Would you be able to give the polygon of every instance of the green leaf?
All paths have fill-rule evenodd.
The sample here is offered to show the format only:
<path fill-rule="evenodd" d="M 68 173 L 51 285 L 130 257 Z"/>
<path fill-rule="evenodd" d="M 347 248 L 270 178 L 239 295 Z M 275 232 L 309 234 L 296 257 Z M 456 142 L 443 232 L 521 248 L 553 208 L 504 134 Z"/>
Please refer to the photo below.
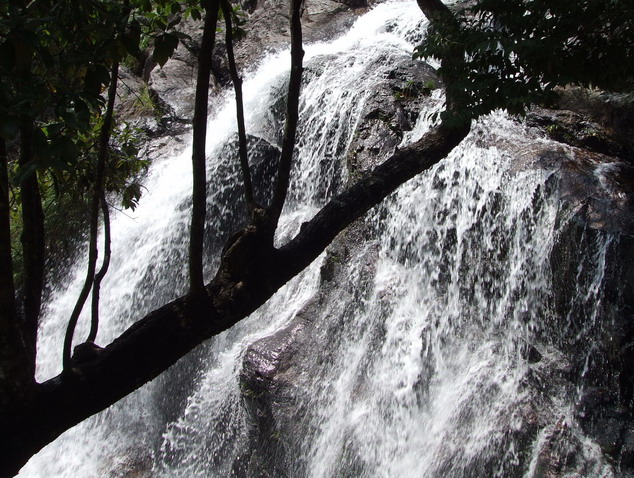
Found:
<path fill-rule="evenodd" d="M 154 50 L 153 55 L 154 60 L 162 67 L 173 54 L 179 42 L 178 38 L 176 35 L 168 33 L 160 36 L 156 37 L 155 42 L 155 46 Z"/>
<path fill-rule="evenodd" d="M 182 9 L 182 8 L 179 2 L 173 2 L 170 7 L 170 10 L 172 15 L 176 15 L 180 13 Z"/>
<path fill-rule="evenodd" d="M 31 161 L 24 166 L 20 166 L 13 179 L 14 185 L 19 185 L 26 179 L 32 175 L 36 171 L 37 167 L 37 163 L 35 161 Z"/>
<path fill-rule="evenodd" d="M 196 21 L 200 21 L 202 18 L 200 10 L 197 8 L 193 8 L 190 10 L 191 18 Z"/>

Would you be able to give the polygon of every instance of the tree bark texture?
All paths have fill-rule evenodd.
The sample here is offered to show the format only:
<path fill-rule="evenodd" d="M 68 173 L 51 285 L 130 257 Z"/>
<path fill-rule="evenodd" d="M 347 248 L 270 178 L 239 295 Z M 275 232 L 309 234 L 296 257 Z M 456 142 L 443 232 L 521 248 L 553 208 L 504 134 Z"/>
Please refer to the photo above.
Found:
<path fill-rule="evenodd" d="M 105 195 L 102 191 L 101 206 L 103 220 L 104 238 L 104 255 L 101 268 L 95 275 L 93 286 L 91 308 L 91 327 L 87 338 L 87 342 L 95 342 L 99 325 L 99 308 L 100 290 L 101 284 L 109 268 L 111 255 L 111 240 L 110 215 L 108 206 Z"/>
<path fill-rule="evenodd" d="M 225 21 L 225 31 L 227 55 L 230 73 L 234 87 L 236 102 L 236 112 L 238 132 L 239 155 L 245 195 L 245 200 L 249 214 L 250 214 L 256 206 L 251 177 L 248 158 L 246 132 L 244 114 L 242 88 L 242 80 L 239 75 L 237 68 L 233 47 L 233 28 L 231 16 L 232 8 L 228 0 L 220 0 Z"/>
<path fill-rule="evenodd" d="M 118 80 L 119 64 L 116 60 L 111 69 L 111 78 L 108 93 L 108 100 L 104 118 L 104 122 L 101 128 L 98 146 L 98 155 L 94 181 L 94 186 L 90 209 L 89 246 L 88 267 L 85 282 L 79 297 L 70 317 L 65 337 L 63 349 L 63 363 L 65 367 L 69 364 L 74 333 L 80 314 L 93 286 L 98 256 L 98 245 L 99 215 L 104 194 L 104 185 L 105 167 L 109 151 L 109 145 L 113 123 L 114 109 Z"/>
<path fill-rule="evenodd" d="M 38 322 L 44 283 L 45 257 L 45 240 L 44 217 L 37 175 L 35 170 L 24 179 L 20 185 L 22 212 L 22 232 L 21 241 L 23 249 L 23 275 L 24 279 L 23 292 L 24 320 L 24 338 L 29 351 L 30 375 L 34 376 Z M 29 168 L 35 160 L 33 153 L 33 121 L 25 119 L 20 129 L 20 152 L 19 165 L 24 168 Z"/>
<path fill-rule="evenodd" d="M 277 176 L 277 180 L 271 204 L 267 211 L 270 230 L 274 232 L 277 226 L 286 198 L 289 185 L 298 119 L 299 100 L 303 67 L 302 63 L 304 55 L 302 37 L 301 16 L 303 0 L 291 0 L 290 6 L 291 58 L 291 67 L 287 100 L 286 119 Z"/>
<path fill-rule="evenodd" d="M 192 159 L 193 173 L 192 200 L 192 216 L 190 234 L 189 259 L 189 270 L 190 292 L 196 294 L 203 292 L 204 288 L 203 271 L 203 245 L 206 211 L 206 145 L 208 102 L 212 57 L 214 47 L 219 8 L 219 0 L 210 0 L 204 2 L 205 12 L 204 28 L 198 60 L 198 66 L 193 127 Z"/>
<path fill-rule="evenodd" d="M 31 360 L 23 335 L 23 331 L 20 327 L 16 309 L 11 250 L 9 189 L 8 174 L 8 159 L 5 141 L 0 137 L 0 408 L 13 400 L 21 400 L 24 394 L 28 393 L 33 382 Z"/>

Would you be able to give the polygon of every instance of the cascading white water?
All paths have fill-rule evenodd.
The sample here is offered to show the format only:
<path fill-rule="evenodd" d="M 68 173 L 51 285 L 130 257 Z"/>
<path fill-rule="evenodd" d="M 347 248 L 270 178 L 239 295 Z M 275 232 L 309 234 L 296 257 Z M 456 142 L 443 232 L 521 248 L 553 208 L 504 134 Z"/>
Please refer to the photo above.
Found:
<path fill-rule="evenodd" d="M 552 371 L 563 366 L 553 309 L 550 256 L 562 220 L 557 196 L 546 187 L 551 171 L 517 165 L 528 143 L 546 142 L 499 113 L 481 120 L 461 146 L 435 168 L 408 183 L 368 216 L 365 227 L 371 238 L 354 248 L 341 273 L 336 293 L 323 293 L 327 299 L 312 318 L 311 333 L 298 357 L 290 417 L 279 416 L 277 435 L 265 438 L 280 444 L 279 462 L 269 466 L 274 475 L 322 477 L 341 476 L 538 476 L 541 452 L 562 427 L 573 436 L 581 463 L 575 470 L 588 476 L 610 475 L 611 469 L 598 454 L 598 447 L 579 431 L 571 412 L 577 391 L 562 383 L 551 383 L 546 399 L 535 391 Z M 20 477 L 135 476 L 199 477 L 232 475 L 270 476 L 253 464 L 236 465 L 253 445 L 248 429 L 253 425 L 243 407 L 239 376 L 246 347 L 288 325 L 320 290 L 320 259 L 253 315 L 204 346 L 166 374 L 103 413 L 70 430 L 28 463 Z M 283 242 L 348 179 L 344 160 L 371 87 L 388 73 L 394 60 L 410 55 L 425 23 L 414 2 L 388 2 L 363 15 L 346 35 L 332 42 L 307 46 L 299 135 L 291 192 L 277 240 Z M 118 214 L 113 222 L 113 261 L 102 292 L 102 321 L 98 343 L 107 343 L 135 320 L 184 291 L 191 151 L 188 147 L 178 156 L 157 160 L 146 183 L 147 192 L 134 214 Z M 244 84 L 248 133 L 277 145 L 282 124 L 272 111 L 280 100 L 289 60 L 287 52 L 269 56 Z M 59 372 L 64 327 L 81 285 L 85 261 L 80 261 L 65 286 L 53 292 L 40 333 L 39 380 Z M 210 121 L 209 146 L 210 207 L 222 217 L 236 214 L 219 203 L 238 180 L 215 181 L 237 171 L 223 151 L 235 131 L 231 98 Z M 596 246 L 591 271 L 576 300 L 583 304 L 591 294 L 594 314 L 600 314 L 604 243 Z M 412 141 L 430 127 L 429 110 L 403 142 Z M 222 223 L 211 216 L 211 236 L 227 237 Z M 535 365 L 525 358 L 527 347 L 537 347 L 543 358 Z M 209 253 L 212 266 L 218 251 Z"/>
<path fill-rule="evenodd" d="M 378 261 L 362 300 L 355 301 L 355 307 L 344 306 L 354 293 L 333 300 L 316 320 L 327 324 L 313 339 L 324 351 L 323 366 L 313 367 L 298 387 L 309 390 L 308 421 L 316 431 L 298 447 L 305 460 L 290 476 L 330 477 L 335 476 L 535 476 L 527 462 L 537 461 L 542 449 L 538 442 L 531 446 L 533 427 L 543 426 L 544 435 L 563 422 L 579 442 L 575 450 L 581 463 L 576 471 L 586 476 L 608 476 L 611 468 L 600 458 L 599 447 L 583 436 L 573 420 L 574 388 L 549 383 L 548 400 L 539 397 L 531 383 L 537 376 L 545 381 L 562 356 L 549 347 L 562 335 L 552 323 L 550 255 L 557 232 L 558 199 L 542 192 L 550 171 L 513 169 L 516 158 L 492 145 L 514 145 L 515 152 L 537 138 L 500 114 L 481 120 L 460 147 L 434 169 L 405 185 L 369 219 L 377 230 Z M 362 248 L 341 282 L 358 284 L 366 264 L 367 248 Z M 539 365 L 531 365 L 524 354 L 528 344 L 538 344 L 543 355 Z M 595 275 L 582 294 L 599 290 L 603 265 L 599 259 Z M 595 315 L 601 310 L 601 299 L 590 301 L 582 299 Z"/>

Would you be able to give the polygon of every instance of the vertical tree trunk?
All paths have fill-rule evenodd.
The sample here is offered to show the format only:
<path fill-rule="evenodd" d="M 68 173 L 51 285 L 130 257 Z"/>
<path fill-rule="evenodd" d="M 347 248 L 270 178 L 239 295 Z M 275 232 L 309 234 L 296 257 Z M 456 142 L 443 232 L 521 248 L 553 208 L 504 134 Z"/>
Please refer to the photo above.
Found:
<path fill-rule="evenodd" d="M 38 181 L 37 172 L 33 171 L 20 183 L 22 214 L 23 228 L 21 240 L 23 249 L 23 274 L 24 338 L 29 351 L 29 357 L 30 367 L 33 375 L 35 367 L 37 332 L 44 282 L 45 254 L 45 242 L 44 217 Z M 33 120 L 24 119 L 20 131 L 20 154 L 19 163 L 21 167 L 29 167 L 34 160 L 32 147 L 33 133 Z"/>
<path fill-rule="evenodd" d="M 277 226 L 285 201 L 290 181 L 290 174 L 297 127 L 300 90 L 303 68 L 302 64 L 304 53 L 302 45 L 301 10 L 303 0 L 292 0 L 290 4 L 291 55 L 291 69 L 287 102 L 286 121 L 276 185 L 269 210 L 269 229 L 273 234 Z"/>
<path fill-rule="evenodd" d="M 198 57 L 198 66 L 193 127 L 192 161 L 193 171 L 192 204 L 192 213 L 190 233 L 189 260 L 189 267 L 190 293 L 196 295 L 204 292 L 203 271 L 203 244 L 206 213 L 206 142 L 208 101 L 211 69 L 219 7 L 219 0 L 208 0 L 203 3 L 205 10 L 205 17 L 203 34 L 200 51 Z"/>
<path fill-rule="evenodd" d="M 89 247 L 88 268 L 84 285 L 68 323 L 63 349 L 63 362 L 65 369 L 68 365 L 71 357 L 73 336 L 78 319 L 87 298 L 92 288 L 98 255 L 98 231 L 100 206 L 104 192 L 104 184 L 105 166 L 109 150 L 109 144 L 113 122 L 114 108 L 118 79 L 119 64 L 116 60 L 112 67 L 110 85 L 108 91 L 108 101 L 102 127 L 100 132 L 98 156 L 93 194 L 91 201 L 90 216 L 90 230 Z"/>
<path fill-rule="evenodd" d="M 104 255 L 102 265 L 100 269 L 95 276 L 93 285 L 91 319 L 91 326 L 89 334 L 87 338 L 87 342 L 94 342 L 98 331 L 99 323 L 99 309 L 100 289 L 101 283 L 107 272 L 109 267 L 111 255 L 111 245 L 110 222 L 109 209 L 106 201 L 105 194 L 102 193 L 101 206 L 103 220 L 104 236 Z"/>
<path fill-rule="evenodd" d="M 230 73 L 234 87 L 236 100 L 236 112 L 238 129 L 239 151 L 240 163 L 242 172 L 246 204 L 250 214 L 256 206 L 248 160 L 246 135 L 242 91 L 242 80 L 238 73 L 233 48 L 233 28 L 231 16 L 231 5 L 228 0 L 221 0 L 221 5 L 225 20 L 227 57 L 229 65 Z"/>
<path fill-rule="evenodd" d="M 15 292 L 11 251 L 8 161 L 5 139 L 0 138 L 0 373 L 0 408 L 12 401 L 21 400 L 33 383 L 33 369 L 18 322 L 15 300 Z"/>

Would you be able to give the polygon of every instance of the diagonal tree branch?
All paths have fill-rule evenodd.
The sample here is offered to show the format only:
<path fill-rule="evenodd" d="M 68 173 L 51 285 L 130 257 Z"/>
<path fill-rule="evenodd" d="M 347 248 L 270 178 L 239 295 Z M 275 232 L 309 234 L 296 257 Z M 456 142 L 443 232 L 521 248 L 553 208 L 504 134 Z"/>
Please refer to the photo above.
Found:
<path fill-rule="evenodd" d="M 336 235 L 398 188 L 402 184 L 423 171 L 427 170 L 444 158 L 461 142 L 471 129 L 467 126 L 450 129 L 442 125 L 435 128 L 413 144 L 397 151 L 394 155 L 361 178 L 358 182 L 341 193 L 324 206 L 309 222 L 303 224 L 297 236 L 288 243 L 279 249 L 280 260 L 293 270 L 295 274 L 307 267 L 330 243 Z"/>

